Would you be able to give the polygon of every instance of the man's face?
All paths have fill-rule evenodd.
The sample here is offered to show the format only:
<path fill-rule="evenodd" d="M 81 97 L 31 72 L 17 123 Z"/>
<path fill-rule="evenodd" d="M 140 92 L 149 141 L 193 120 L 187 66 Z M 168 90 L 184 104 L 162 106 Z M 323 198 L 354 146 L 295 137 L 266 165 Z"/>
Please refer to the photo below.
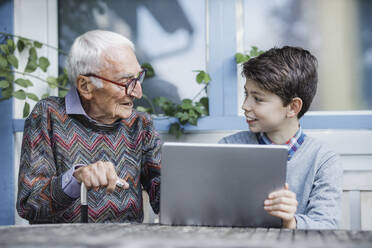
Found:
<path fill-rule="evenodd" d="M 136 81 L 136 85 L 133 91 L 128 96 L 124 87 L 119 86 L 104 80 L 102 80 L 103 84 L 103 88 L 96 88 L 94 92 L 91 100 L 96 107 L 99 113 L 106 117 L 106 121 L 110 123 L 110 118 L 114 121 L 120 118 L 127 118 L 131 115 L 133 108 L 133 102 L 134 98 L 138 99 L 142 97 L 142 89 L 140 83 Z M 114 49 L 108 49 L 105 54 L 111 54 L 111 57 L 103 56 L 107 63 L 106 67 L 102 69 L 98 75 L 109 80 L 124 84 L 131 78 L 136 78 L 142 70 L 132 49 L 128 47 L 124 46 Z"/>
<path fill-rule="evenodd" d="M 264 132 L 268 134 L 276 132 L 281 132 L 287 128 L 287 107 L 284 107 L 282 101 L 279 96 L 267 91 L 263 90 L 258 87 L 255 82 L 251 80 L 247 80 L 245 86 L 245 93 L 246 95 L 245 100 L 242 106 L 249 128 L 253 132 Z"/>

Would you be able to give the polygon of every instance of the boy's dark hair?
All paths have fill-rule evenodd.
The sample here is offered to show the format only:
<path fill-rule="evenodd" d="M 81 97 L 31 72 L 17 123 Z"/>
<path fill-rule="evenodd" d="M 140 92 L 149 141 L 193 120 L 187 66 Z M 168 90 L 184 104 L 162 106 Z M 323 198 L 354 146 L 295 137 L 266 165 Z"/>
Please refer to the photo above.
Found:
<path fill-rule="evenodd" d="M 287 106 L 293 98 L 298 97 L 302 99 L 303 103 L 302 108 L 298 115 L 298 119 L 302 117 L 308 110 L 316 92 L 318 79 L 317 72 L 317 59 L 307 50 L 297 47 L 285 46 L 281 48 L 273 48 L 260 55 L 257 57 L 251 59 L 243 64 L 243 70 L 242 74 L 248 79 L 255 81 L 258 87 L 273 93 L 279 96 L 283 102 L 283 106 Z"/>

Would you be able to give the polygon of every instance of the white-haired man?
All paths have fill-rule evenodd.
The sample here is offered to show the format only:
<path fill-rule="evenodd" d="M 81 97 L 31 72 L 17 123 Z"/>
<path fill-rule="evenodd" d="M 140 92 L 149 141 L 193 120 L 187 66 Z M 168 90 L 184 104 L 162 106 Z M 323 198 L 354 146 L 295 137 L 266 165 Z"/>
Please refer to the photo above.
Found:
<path fill-rule="evenodd" d="M 89 222 L 143 222 L 142 186 L 149 194 L 151 206 L 156 214 L 159 210 L 160 190 L 160 171 L 161 163 L 160 154 L 161 142 L 149 116 L 133 109 L 133 99 L 142 97 L 141 84 L 145 76 L 145 70 L 141 68 L 136 58 L 132 42 L 117 33 L 95 29 L 80 36 L 73 43 L 67 61 L 67 69 L 71 82 L 74 83 L 66 97 L 50 97 L 37 103 L 32 112 L 25 122 L 18 183 L 17 209 L 20 216 L 27 219 L 31 223 L 53 223 L 80 222 L 80 185 L 82 181 L 90 190 L 88 196 L 89 211 L 88 216 Z M 118 181 L 123 185 L 123 189 L 116 187 Z"/>

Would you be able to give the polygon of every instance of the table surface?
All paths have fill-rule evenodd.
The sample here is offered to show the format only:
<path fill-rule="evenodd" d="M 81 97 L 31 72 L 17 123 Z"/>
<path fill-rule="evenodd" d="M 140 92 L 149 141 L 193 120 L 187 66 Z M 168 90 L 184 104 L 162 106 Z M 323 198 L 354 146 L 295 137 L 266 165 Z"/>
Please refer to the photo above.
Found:
<path fill-rule="evenodd" d="M 121 247 L 231 247 L 323 247 L 372 247 L 372 231 L 320 230 L 301 230 L 253 228 L 209 227 L 185 226 L 169 226 L 154 224 L 54 224 L 52 225 L 12 226 L 6 226 L 0 227 L 0 247 Z"/>

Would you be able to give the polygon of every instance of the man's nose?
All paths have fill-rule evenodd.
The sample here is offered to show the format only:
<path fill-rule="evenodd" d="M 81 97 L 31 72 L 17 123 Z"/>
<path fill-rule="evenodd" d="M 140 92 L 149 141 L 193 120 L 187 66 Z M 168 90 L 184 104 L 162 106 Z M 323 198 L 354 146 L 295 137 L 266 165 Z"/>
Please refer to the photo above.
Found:
<path fill-rule="evenodd" d="M 142 87 L 140 82 L 138 81 L 137 80 L 135 87 L 131 93 L 129 95 L 134 97 L 138 99 L 142 98 Z"/>

